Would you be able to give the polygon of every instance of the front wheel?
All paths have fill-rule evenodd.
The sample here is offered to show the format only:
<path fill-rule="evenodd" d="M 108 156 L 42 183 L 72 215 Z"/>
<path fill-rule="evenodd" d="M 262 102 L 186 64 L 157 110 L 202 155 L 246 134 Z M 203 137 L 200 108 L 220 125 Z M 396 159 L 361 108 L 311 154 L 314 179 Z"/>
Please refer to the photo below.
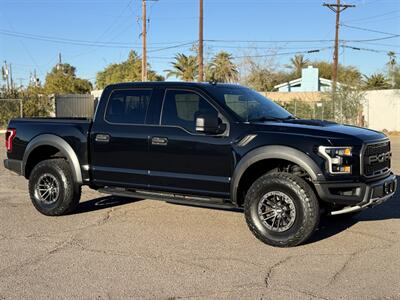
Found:
<path fill-rule="evenodd" d="M 246 221 L 250 229 L 256 237 L 265 243 L 273 246 L 284 247 L 289 247 L 298 245 L 308 239 L 312 234 L 318 225 L 320 216 L 318 199 L 312 189 L 304 180 L 297 176 L 288 173 L 278 172 L 265 174 L 255 181 L 246 194 L 244 207 Z"/>
<path fill-rule="evenodd" d="M 75 184 L 70 166 L 65 159 L 48 159 L 37 164 L 32 171 L 29 180 L 29 189 L 31 201 L 37 210 L 44 215 L 53 216 L 57 216 L 67 214 L 73 211 L 79 203 L 81 192 L 81 188 Z"/>

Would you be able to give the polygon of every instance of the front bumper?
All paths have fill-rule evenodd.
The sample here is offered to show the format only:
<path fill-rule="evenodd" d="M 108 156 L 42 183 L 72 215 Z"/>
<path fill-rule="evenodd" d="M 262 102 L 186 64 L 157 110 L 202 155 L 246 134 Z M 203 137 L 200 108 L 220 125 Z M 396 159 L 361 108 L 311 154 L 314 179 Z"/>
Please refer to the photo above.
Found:
<path fill-rule="evenodd" d="M 339 183 L 319 183 L 315 185 L 318 194 L 321 200 L 337 205 L 344 206 L 342 210 L 330 213 L 333 214 L 337 214 L 346 213 L 359 210 L 379 204 L 391 198 L 395 193 L 397 189 L 397 180 L 395 175 L 391 173 L 390 175 L 382 179 L 371 182 Z"/>
<path fill-rule="evenodd" d="M 4 166 L 5 168 L 18 174 L 18 175 L 22 175 L 23 174 L 22 169 L 23 171 L 23 165 L 22 161 L 18 160 L 10 159 L 5 159 L 4 162 Z"/>

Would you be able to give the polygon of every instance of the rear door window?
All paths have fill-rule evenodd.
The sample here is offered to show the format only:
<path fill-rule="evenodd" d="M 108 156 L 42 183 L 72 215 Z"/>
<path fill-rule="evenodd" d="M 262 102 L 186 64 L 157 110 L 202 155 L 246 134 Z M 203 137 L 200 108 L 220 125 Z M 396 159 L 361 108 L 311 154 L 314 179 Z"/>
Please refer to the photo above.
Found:
<path fill-rule="evenodd" d="M 146 116 L 152 92 L 152 90 L 148 89 L 136 89 L 132 90 L 119 90 L 113 91 L 110 97 L 108 102 L 105 116 L 105 120 L 112 123 L 129 124 L 145 124 Z"/>

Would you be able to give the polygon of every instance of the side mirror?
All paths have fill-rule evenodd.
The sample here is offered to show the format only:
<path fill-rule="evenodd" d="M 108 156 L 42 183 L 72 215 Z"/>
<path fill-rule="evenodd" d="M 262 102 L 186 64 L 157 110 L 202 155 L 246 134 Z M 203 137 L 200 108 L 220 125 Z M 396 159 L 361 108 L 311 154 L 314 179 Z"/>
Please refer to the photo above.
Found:
<path fill-rule="evenodd" d="M 213 114 L 202 114 L 196 117 L 196 132 L 204 133 L 209 134 L 219 134 L 223 133 L 226 129 L 226 124 L 223 124 L 221 120 L 217 115 Z"/>

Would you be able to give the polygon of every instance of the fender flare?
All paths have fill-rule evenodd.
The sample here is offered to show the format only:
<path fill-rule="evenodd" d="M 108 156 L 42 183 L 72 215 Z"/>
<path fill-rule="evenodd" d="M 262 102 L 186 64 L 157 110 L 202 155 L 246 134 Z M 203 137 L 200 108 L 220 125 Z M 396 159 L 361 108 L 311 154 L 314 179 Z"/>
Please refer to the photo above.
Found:
<path fill-rule="evenodd" d="M 36 137 L 29 142 L 25 150 L 23 158 L 22 166 L 22 170 L 24 177 L 26 173 L 25 171 L 27 162 L 31 153 L 39 146 L 52 146 L 60 150 L 61 153 L 66 157 L 71 168 L 75 183 L 82 184 L 82 174 L 80 166 L 79 160 L 75 152 L 69 144 L 65 140 L 58 136 L 50 134 L 43 134 Z"/>
<path fill-rule="evenodd" d="M 323 173 L 316 163 L 305 153 L 293 148 L 286 146 L 264 146 L 251 151 L 244 156 L 236 166 L 232 177 L 231 186 L 231 199 L 234 204 L 237 204 L 237 190 L 242 176 L 251 165 L 262 160 L 271 159 L 283 159 L 295 163 L 304 169 L 310 176 L 313 181 L 318 181 L 324 179 Z"/>

